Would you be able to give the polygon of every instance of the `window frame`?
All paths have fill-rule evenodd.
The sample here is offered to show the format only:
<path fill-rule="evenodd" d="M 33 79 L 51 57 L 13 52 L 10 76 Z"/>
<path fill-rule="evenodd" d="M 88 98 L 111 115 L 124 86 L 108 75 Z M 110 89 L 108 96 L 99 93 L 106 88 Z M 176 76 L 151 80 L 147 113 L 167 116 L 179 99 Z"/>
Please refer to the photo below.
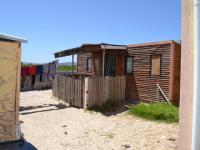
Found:
<path fill-rule="evenodd" d="M 134 56 L 127 56 L 129 55 L 125 56 L 125 70 L 124 70 L 126 75 L 132 75 L 134 72 L 134 67 L 133 69 L 134 61 Z M 128 58 L 131 58 L 132 60 L 132 68 L 131 72 L 128 72 L 127 68 Z"/>
<path fill-rule="evenodd" d="M 87 57 L 86 66 L 86 70 L 87 72 L 91 72 L 92 70 L 92 57 Z M 91 60 L 91 65 L 89 69 L 89 66 L 89 60 Z"/>
<path fill-rule="evenodd" d="M 150 57 L 150 77 L 161 77 L 161 73 L 162 61 L 162 55 L 160 54 L 152 54 Z M 153 65 L 152 67 L 152 62 L 153 56 L 160 56 L 160 62 L 159 75 L 153 74 L 152 73 Z"/>

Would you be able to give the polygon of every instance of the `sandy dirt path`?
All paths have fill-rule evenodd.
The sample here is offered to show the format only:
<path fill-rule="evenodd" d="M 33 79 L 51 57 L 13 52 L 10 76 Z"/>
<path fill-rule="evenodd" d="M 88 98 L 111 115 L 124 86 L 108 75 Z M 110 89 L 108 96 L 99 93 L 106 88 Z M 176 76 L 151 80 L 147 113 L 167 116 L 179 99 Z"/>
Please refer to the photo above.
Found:
<path fill-rule="evenodd" d="M 99 113 L 91 112 L 80 109 L 69 107 L 59 104 L 61 102 L 52 97 L 51 90 L 41 91 L 22 92 L 20 98 L 20 104 L 21 108 L 20 115 L 20 120 L 24 121 L 21 127 L 22 131 L 26 140 L 35 146 L 38 150 L 121 150 L 125 149 L 132 150 L 173 150 L 177 149 L 178 137 L 178 124 L 167 124 L 148 121 L 131 116 L 128 115 L 127 112 L 120 113 L 116 115 L 112 115 L 108 117 Z"/>

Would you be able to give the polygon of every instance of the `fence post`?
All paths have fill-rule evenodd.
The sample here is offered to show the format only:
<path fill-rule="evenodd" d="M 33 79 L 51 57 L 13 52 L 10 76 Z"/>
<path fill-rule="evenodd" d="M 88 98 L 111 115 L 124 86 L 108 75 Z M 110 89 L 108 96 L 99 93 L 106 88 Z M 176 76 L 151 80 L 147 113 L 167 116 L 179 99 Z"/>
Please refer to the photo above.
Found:
<path fill-rule="evenodd" d="M 83 85 L 85 85 L 84 89 L 84 93 L 82 94 L 84 94 L 83 107 L 85 109 L 89 108 L 88 107 L 88 78 L 87 76 L 84 80 L 85 84 Z"/>

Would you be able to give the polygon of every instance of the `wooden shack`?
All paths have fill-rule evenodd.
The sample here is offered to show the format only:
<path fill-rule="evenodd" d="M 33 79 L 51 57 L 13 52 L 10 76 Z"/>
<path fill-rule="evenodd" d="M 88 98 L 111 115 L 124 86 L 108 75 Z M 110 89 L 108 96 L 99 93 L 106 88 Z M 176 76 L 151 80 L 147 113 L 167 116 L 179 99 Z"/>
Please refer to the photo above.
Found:
<path fill-rule="evenodd" d="M 145 43 L 146 44 L 130 45 L 128 47 L 128 57 L 132 57 L 132 65 L 133 69 L 132 74 L 126 74 L 126 99 L 135 99 L 149 102 L 162 100 L 164 95 L 165 95 L 168 100 L 177 105 L 179 105 L 180 89 L 180 78 L 181 56 L 181 44 L 177 42 L 173 41 L 163 41 L 165 42 Z"/>
<path fill-rule="evenodd" d="M 120 76 L 125 75 L 126 79 L 126 87 L 125 92 L 127 101 L 138 101 L 154 102 L 162 100 L 167 100 L 172 102 L 177 105 L 179 104 L 180 86 L 180 76 L 181 46 L 178 42 L 172 41 L 166 41 L 162 42 L 148 43 L 143 44 L 127 45 L 98 44 L 83 44 L 81 47 L 70 49 L 55 53 L 55 58 L 71 55 L 77 54 L 77 74 L 88 75 L 95 77 L 98 76 Z"/>
<path fill-rule="evenodd" d="M 20 131 L 18 113 L 19 115 L 18 109 L 19 111 L 19 102 L 20 82 L 21 60 L 21 43 L 26 42 L 28 42 L 26 40 L 19 38 L 11 36 L 0 34 L 0 143 L 10 141 L 16 140 L 20 139 Z"/>

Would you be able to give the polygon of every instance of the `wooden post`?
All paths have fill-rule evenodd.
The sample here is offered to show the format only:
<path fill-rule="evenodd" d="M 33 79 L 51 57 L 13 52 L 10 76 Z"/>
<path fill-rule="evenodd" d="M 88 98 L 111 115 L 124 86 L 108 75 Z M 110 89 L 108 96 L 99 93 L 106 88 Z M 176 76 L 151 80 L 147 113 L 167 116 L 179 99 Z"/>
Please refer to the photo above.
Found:
<path fill-rule="evenodd" d="M 103 90 L 102 99 L 103 103 L 104 101 L 105 96 L 104 93 L 104 87 L 105 89 L 104 85 L 105 87 L 104 83 L 105 71 L 105 56 L 106 44 L 103 51 L 103 73 L 102 80 L 100 81 L 104 82 L 102 84 L 102 92 Z"/>
<path fill-rule="evenodd" d="M 72 58 L 72 76 L 74 73 L 74 67 L 73 69 L 74 65 L 74 53 L 73 51 Z"/>
<path fill-rule="evenodd" d="M 178 149 L 181 150 L 190 150 L 192 149 L 191 144 L 192 146 L 192 122 L 193 104 L 194 74 L 194 23 L 194 5 L 193 0 L 182 0 L 182 33 L 181 64 L 181 79 L 180 106 L 180 111 L 179 132 L 179 142 Z"/>
<path fill-rule="evenodd" d="M 106 45 L 105 48 L 103 51 L 103 60 L 102 65 L 103 63 L 102 71 L 103 75 L 102 73 L 103 78 L 105 75 L 105 53 Z"/>
<path fill-rule="evenodd" d="M 88 108 L 88 78 L 89 77 L 85 78 L 84 82 L 85 81 L 84 95 L 84 97 L 83 108 L 86 109 Z"/>
<path fill-rule="evenodd" d="M 157 82 L 158 91 L 161 92 L 162 95 L 167 103 L 171 105 L 170 101 L 169 100 L 163 91 L 158 83 Z M 158 97 L 159 97 L 159 96 L 158 95 Z"/>

